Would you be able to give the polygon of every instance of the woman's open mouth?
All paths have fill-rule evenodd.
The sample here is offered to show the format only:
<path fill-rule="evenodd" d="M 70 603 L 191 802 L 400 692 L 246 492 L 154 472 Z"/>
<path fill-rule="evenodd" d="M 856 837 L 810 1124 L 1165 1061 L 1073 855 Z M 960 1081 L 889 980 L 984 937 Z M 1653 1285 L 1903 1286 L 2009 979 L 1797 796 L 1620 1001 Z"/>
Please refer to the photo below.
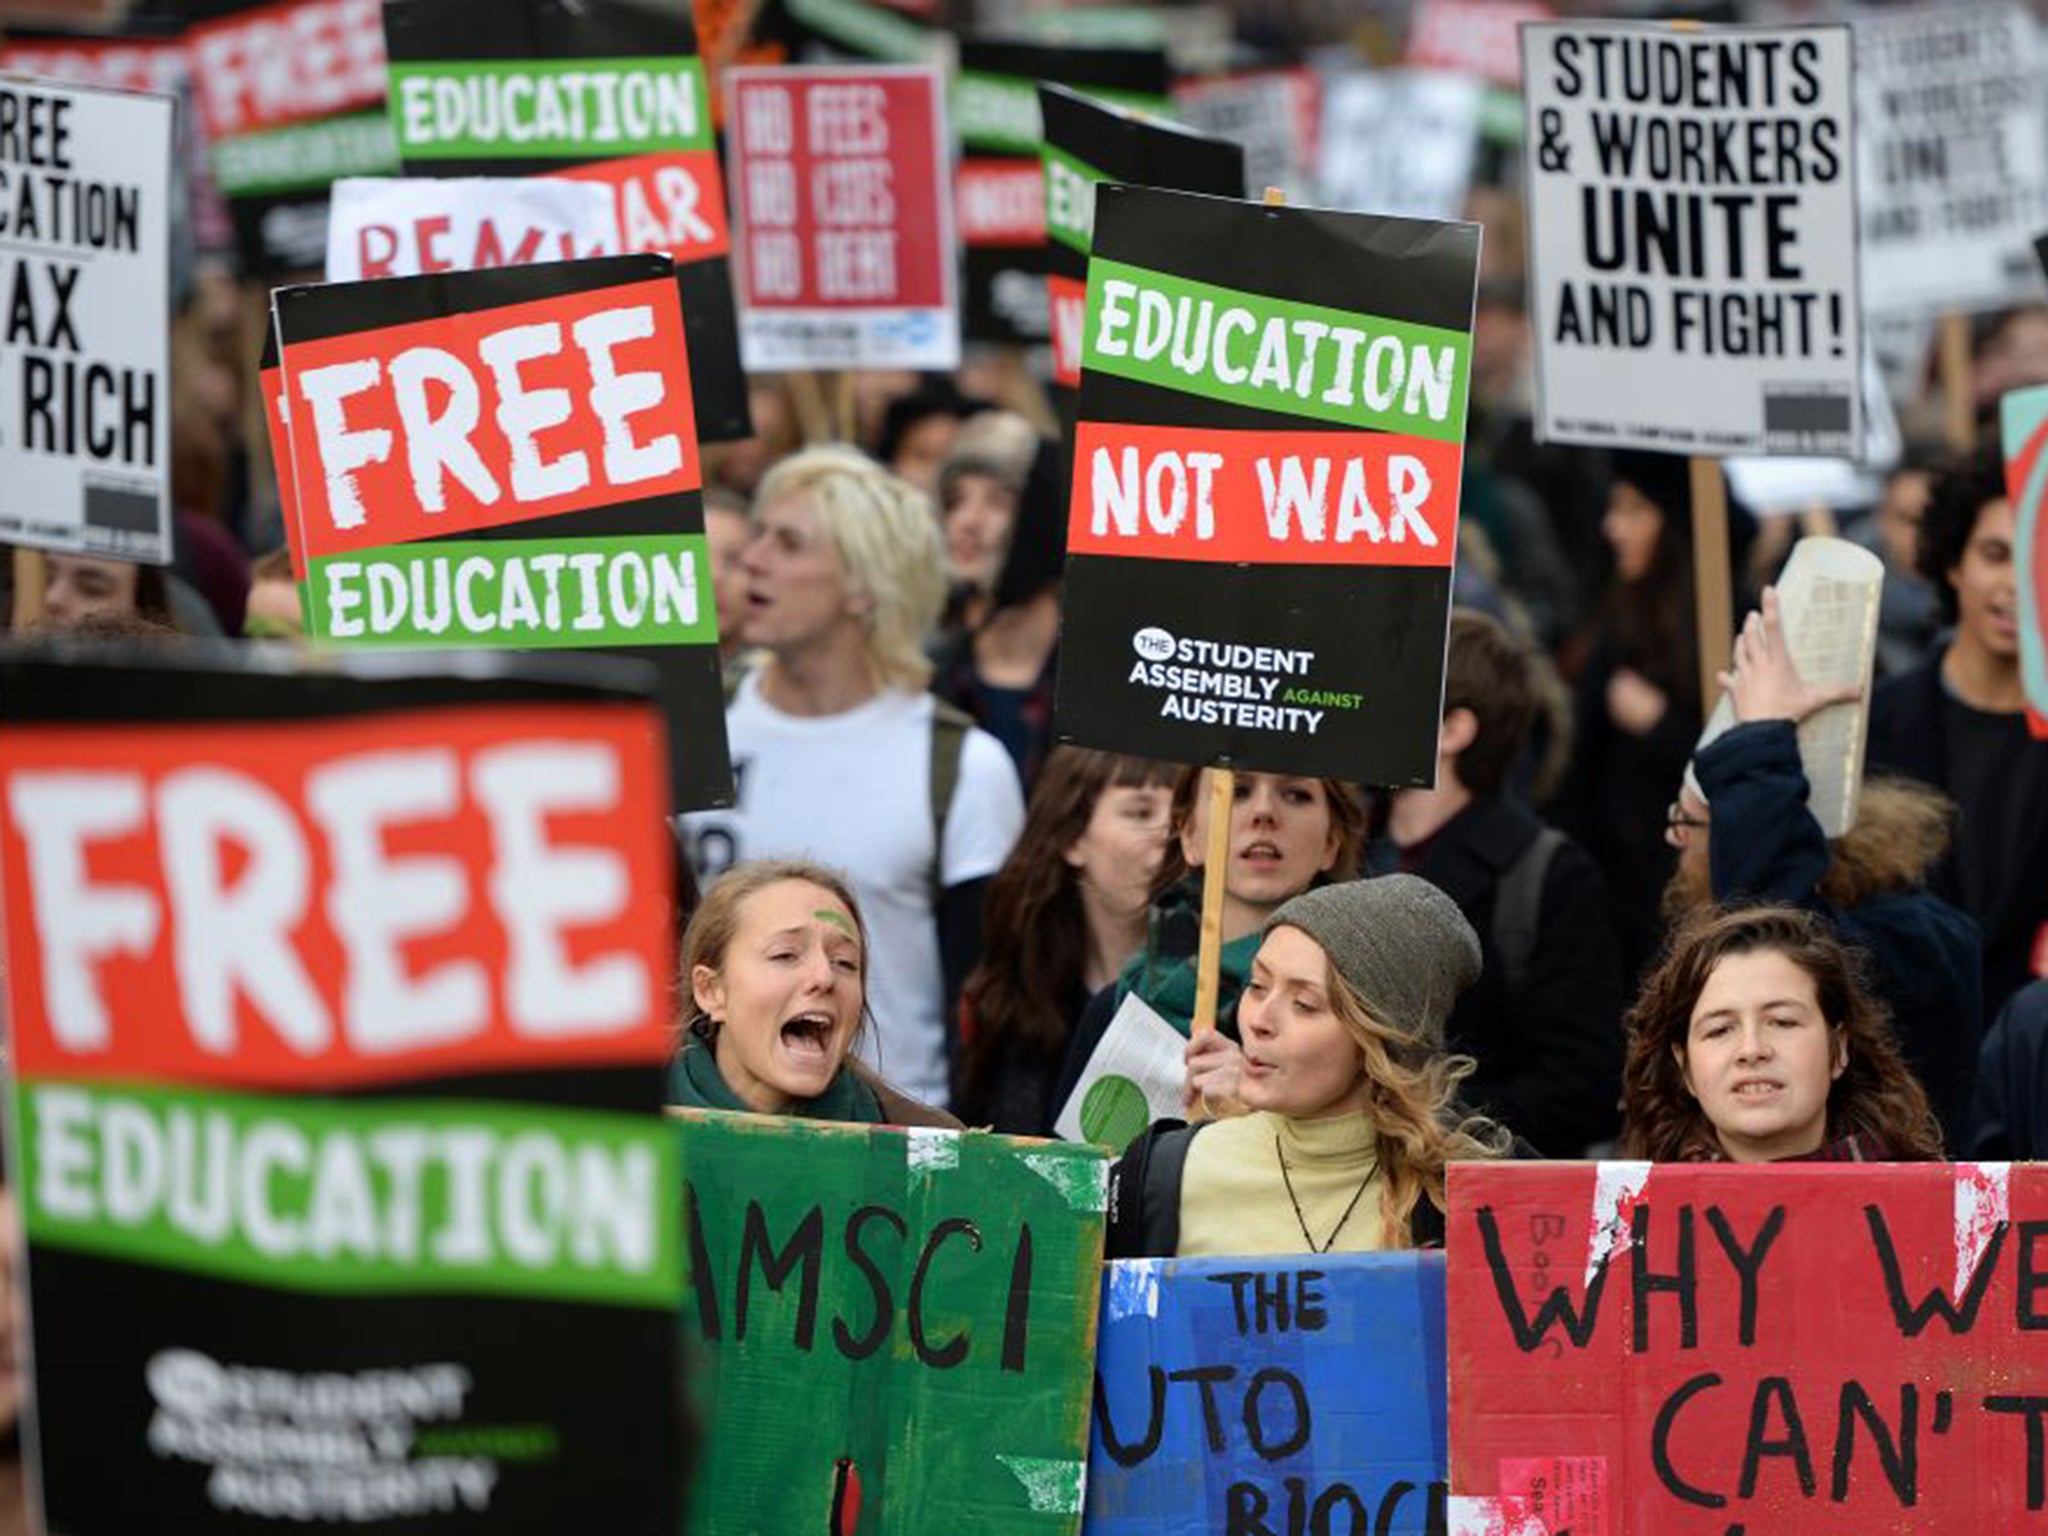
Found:
<path fill-rule="evenodd" d="M 785 1021 L 781 1027 L 779 1039 L 784 1049 L 794 1058 L 823 1060 L 829 1058 L 832 1040 L 837 1028 L 836 1021 L 825 1013 L 805 1013 Z"/>
<path fill-rule="evenodd" d="M 1260 841 L 1246 845 L 1239 853 L 1238 857 L 1243 861 L 1259 864 L 1277 864 L 1283 856 L 1277 845 L 1268 841 Z"/>

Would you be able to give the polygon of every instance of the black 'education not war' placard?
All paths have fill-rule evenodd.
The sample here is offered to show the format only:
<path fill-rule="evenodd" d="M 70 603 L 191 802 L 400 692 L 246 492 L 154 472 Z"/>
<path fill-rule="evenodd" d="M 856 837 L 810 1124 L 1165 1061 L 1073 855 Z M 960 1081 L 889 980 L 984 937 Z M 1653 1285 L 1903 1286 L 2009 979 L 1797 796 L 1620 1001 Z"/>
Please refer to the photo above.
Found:
<path fill-rule="evenodd" d="M 1057 721 L 1063 739 L 1154 757 L 1408 786 L 1433 782 L 1457 523 L 1479 228 L 1255 204 L 1107 184 L 1097 189 L 1073 484 Z"/>

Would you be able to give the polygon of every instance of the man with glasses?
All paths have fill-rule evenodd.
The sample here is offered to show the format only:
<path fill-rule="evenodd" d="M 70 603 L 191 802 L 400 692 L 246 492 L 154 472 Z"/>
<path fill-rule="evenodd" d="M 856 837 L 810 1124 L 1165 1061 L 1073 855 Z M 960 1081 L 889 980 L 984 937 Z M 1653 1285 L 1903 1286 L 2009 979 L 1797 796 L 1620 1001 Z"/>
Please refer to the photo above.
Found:
<path fill-rule="evenodd" d="M 1874 987 L 1887 1005 L 1909 1064 L 1927 1089 L 1952 1150 L 1961 1148 L 1976 1073 L 1980 1030 L 1981 940 L 1976 922 L 1926 889 L 1927 873 L 1947 848 L 1955 807 L 1942 794 L 1904 778 L 1867 780 L 1854 827 L 1831 844 L 1808 806 L 1809 786 L 1799 754 L 1796 726 L 1823 708 L 1853 703 L 1859 689 L 1814 689 L 1801 680 L 1784 641 L 1775 590 L 1765 589 L 1763 610 L 1750 616 L 1737 642 L 1735 664 L 1723 677 L 1738 724 L 1700 750 L 1667 816 L 1665 839 L 1681 856 L 1664 896 L 1665 915 L 1674 923 L 1712 905 L 1756 901 L 1799 905 L 1827 917 L 1842 938 L 1869 954 Z"/>

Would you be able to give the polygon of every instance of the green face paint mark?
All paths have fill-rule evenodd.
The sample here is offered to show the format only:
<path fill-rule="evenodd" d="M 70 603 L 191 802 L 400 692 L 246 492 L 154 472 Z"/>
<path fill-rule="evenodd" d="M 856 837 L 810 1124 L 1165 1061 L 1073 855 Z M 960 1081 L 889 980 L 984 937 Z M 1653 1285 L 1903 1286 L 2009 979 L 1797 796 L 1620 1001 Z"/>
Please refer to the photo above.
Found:
<path fill-rule="evenodd" d="M 849 936 L 858 939 L 858 934 L 854 924 L 845 913 L 831 909 L 815 909 L 812 914 L 814 918 L 838 928 Z"/>

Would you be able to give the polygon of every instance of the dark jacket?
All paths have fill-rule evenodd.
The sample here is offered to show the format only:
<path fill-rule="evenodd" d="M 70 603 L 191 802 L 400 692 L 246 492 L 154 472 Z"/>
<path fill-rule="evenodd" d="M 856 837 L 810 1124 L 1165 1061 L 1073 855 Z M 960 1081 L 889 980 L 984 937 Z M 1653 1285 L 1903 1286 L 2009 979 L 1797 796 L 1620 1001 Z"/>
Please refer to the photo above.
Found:
<path fill-rule="evenodd" d="M 1830 847 L 1808 806 L 1808 788 L 1792 723 L 1779 720 L 1741 723 L 1698 753 L 1694 768 L 1712 813 L 1709 862 L 1712 888 L 1717 901 L 1749 899 L 1797 905 L 1825 916 L 1842 938 L 1867 952 L 1907 1061 L 1927 1091 L 1951 1149 L 1961 1146 L 1977 1064 L 1980 1023 L 1981 949 L 1978 926 L 1967 914 L 1923 888 L 1875 895 L 1845 909 L 1821 900 L 1817 888 L 1830 863 Z"/>
<path fill-rule="evenodd" d="M 1949 781 L 1947 739 L 1944 724 L 1946 693 L 1940 667 L 1948 645 L 1944 642 L 1920 666 L 1880 684 L 1873 697 L 1867 758 L 1870 768 L 1904 774 L 1946 792 Z M 1972 912 L 1980 925 L 1983 956 L 1981 996 L 1984 1022 L 2033 977 L 2031 954 L 2039 931 L 2048 920 L 2048 876 L 2032 883 L 2016 883 L 2002 911 Z M 1993 835 L 2015 839 L 2023 866 L 2048 871 L 2048 816 L 2037 814 L 2032 825 L 2014 825 L 1995 808 L 1964 806 L 1959 809 L 1964 824 L 1988 813 L 1999 822 Z M 1930 889 L 1947 900 L 1961 904 L 1952 855 L 1939 863 L 1930 878 Z M 2048 775 L 2048 744 L 2039 749 L 2043 773 Z"/>
<path fill-rule="evenodd" d="M 1974 1160 L 2035 1161 L 2048 1157 L 2048 980 L 2024 986 L 2005 1006 L 1982 1042 L 1966 1155 Z"/>
<path fill-rule="evenodd" d="M 967 1124 L 1006 1134 L 1045 1137 L 1053 1135 L 1053 1124 L 1066 1099 L 1055 1092 L 1063 1082 L 1067 1064 L 1065 1046 L 1048 1055 L 1013 1037 L 989 1045 L 989 1058 L 978 1080 L 965 1082 L 954 1098 L 955 1109 Z M 1084 984 L 1076 987 L 1060 1022 L 1067 1027 L 1084 1012 L 1088 997 Z M 963 1002 L 963 1030 L 982 1027 L 967 1020 Z"/>
<path fill-rule="evenodd" d="M 1524 975 L 1511 985 L 1497 945 L 1496 904 L 1503 877 L 1534 844 L 1544 824 L 1518 798 L 1501 790 L 1478 798 L 1439 830 L 1407 867 L 1452 897 L 1480 938 L 1484 969 L 1479 981 L 1460 998 L 1446 1024 L 1449 1048 L 1474 1057 L 1479 1067 L 1460 1092 L 1474 1110 L 1495 1119 L 1551 1157 L 1577 1157 L 1618 1130 L 1625 998 L 1621 957 L 1603 877 L 1583 848 L 1567 840 L 1551 856 L 1541 889 L 1536 934 Z M 1383 844 L 1373 850 L 1376 873 L 1392 868 L 1391 849 Z"/>
<path fill-rule="evenodd" d="M 1666 816 L 1702 724 L 1698 710 L 1674 697 L 1660 722 L 1642 737 L 1630 735 L 1612 721 L 1607 702 L 1607 687 L 1623 663 L 1611 643 L 1599 643 L 1574 684 L 1574 737 L 1571 767 L 1557 806 L 1558 823 L 1588 852 L 1604 877 L 1622 953 L 1625 982 L 1631 986 L 1655 954 L 1661 939 L 1660 900 L 1676 862 L 1664 840 Z"/>

